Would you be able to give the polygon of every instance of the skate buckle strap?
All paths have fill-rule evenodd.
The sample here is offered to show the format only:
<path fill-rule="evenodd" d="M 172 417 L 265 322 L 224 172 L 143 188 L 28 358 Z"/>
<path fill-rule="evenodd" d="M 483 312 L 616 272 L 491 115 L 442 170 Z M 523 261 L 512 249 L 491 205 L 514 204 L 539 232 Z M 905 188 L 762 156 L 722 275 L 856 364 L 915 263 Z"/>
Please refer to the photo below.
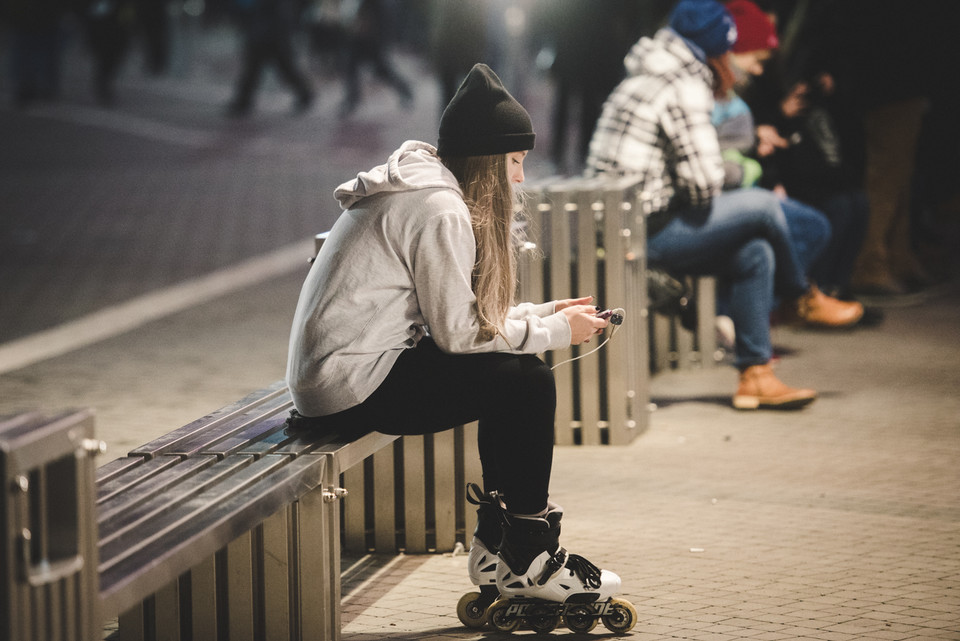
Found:
<path fill-rule="evenodd" d="M 553 576 L 562 569 L 568 556 L 566 550 L 561 546 L 554 555 L 550 557 L 545 564 L 537 583 L 539 586 L 543 586 Z"/>
<path fill-rule="evenodd" d="M 602 586 L 601 575 L 601 569 L 582 556 L 574 554 L 568 554 L 564 548 L 560 547 L 557 551 L 546 563 L 537 584 L 542 586 L 555 574 L 566 566 L 590 589 L 598 589 Z"/>
<path fill-rule="evenodd" d="M 489 503 L 489 497 L 483 494 L 479 486 L 475 483 L 467 483 L 466 500 L 470 503 L 477 506 Z"/>
<path fill-rule="evenodd" d="M 502 496 L 497 490 L 484 494 L 479 485 L 475 483 L 467 483 L 466 499 L 469 503 L 477 506 L 488 505 L 492 505 L 497 507 L 503 509 L 502 500 Z"/>

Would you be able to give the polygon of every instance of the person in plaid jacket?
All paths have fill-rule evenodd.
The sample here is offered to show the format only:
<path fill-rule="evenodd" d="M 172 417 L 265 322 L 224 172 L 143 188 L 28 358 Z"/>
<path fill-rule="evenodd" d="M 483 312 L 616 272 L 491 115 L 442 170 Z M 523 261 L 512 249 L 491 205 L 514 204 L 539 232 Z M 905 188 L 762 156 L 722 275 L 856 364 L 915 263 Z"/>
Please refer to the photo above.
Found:
<path fill-rule="evenodd" d="M 714 0 L 680 0 L 670 15 L 669 26 L 637 42 L 625 58 L 627 76 L 608 97 L 590 144 L 586 175 L 636 176 L 641 182 L 643 206 L 647 215 L 648 263 L 676 274 L 717 275 L 730 285 L 730 314 L 736 328 L 735 363 L 741 374 L 732 405 L 739 409 L 805 407 L 817 397 L 815 390 L 792 388 L 778 380 L 771 368 L 770 312 L 776 294 L 800 319 L 809 324 L 834 327 L 854 325 L 864 313 L 861 305 L 829 298 L 808 282 L 800 266 L 778 198 L 768 190 L 744 189 L 723 192 L 724 172 L 718 136 L 711 120 L 715 97 L 727 94 L 735 79 L 728 55 L 737 35 L 734 21 L 724 6 Z"/>

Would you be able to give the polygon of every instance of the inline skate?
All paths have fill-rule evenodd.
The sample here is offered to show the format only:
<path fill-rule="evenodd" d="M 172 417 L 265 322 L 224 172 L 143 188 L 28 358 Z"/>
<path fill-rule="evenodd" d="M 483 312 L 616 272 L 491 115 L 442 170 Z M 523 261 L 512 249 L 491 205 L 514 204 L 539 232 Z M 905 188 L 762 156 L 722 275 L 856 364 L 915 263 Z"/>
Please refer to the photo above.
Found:
<path fill-rule="evenodd" d="M 488 608 L 486 615 L 490 624 L 499 632 L 511 632 L 523 625 L 539 633 L 549 633 L 561 624 L 576 633 L 590 632 L 600 621 L 610 631 L 620 635 L 625 634 L 634 627 L 637 617 L 634 606 L 626 600 L 612 598 L 622 585 L 619 576 L 607 570 L 602 570 L 582 556 L 568 553 L 559 543 L 560 522 L 563 509 L 551 503 L 544 516 L 517 516 L 504 512 L 505 525 L 497 569 L 497 584 L 501 597 Z"/>
<path fill-rule="evenodd" d="M 477 522 L 468 557 L 468 572 L 471 582 L 480 590 L 464 594 L 459 601 L 457 607 L 458 618 L 465 626 L 473 628 L 484 628 L 487 622 L 487 608 L 501 596 L 496 584 L 496 571 L 498 563 L 498 554 L 503 533 L 500 502 L 496 493 L 484 494 L 476 484 L 470 483 L 467 487 L 466 497 L 468 502 L 477 506 Z"/>
<path fill-rule="evenodd" d="M 561 623 L 575 633 L 589 633 L 601 621 L 607 629 L 621 636 L 634 627 L 637 617 L 634 606 L 626 600 L 613 598 L 620 587 L 620 579 L 615 573 L 601 569 L 581 556 L 569 553 L 558 544 L 562 509 L 551 502 L 542 516 L 509 515 L 497 493 L 482 495 L 477 486 L 470 484 L 467 494 L 468 501 L 478 506 L 478 523 L 471 547 L 468 570 L 471 580 L 481 591 L 464 594 L 457 606 L 458 617 L 467 627 L 481 628 L 488 624 L 500 632 L 513 632 L 522 626 L 540 633 L 550 633 Z M 494 525 L 502 529 L 502 538 L 498 538 Z M 494 548 L 498 551 L 496 558 L 492 558 Z"/>

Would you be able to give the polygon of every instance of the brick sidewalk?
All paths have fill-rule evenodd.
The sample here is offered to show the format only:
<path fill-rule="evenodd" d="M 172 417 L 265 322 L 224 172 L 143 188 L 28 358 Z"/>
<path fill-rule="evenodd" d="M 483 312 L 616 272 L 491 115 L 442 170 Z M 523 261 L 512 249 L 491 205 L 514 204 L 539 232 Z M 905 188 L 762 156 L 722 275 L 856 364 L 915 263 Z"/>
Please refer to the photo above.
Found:
<path fill-rule="evenodd" d="M 960 342 L 956 341 L 960 298 L 955 292 L 915 308 L 890 310 L 882 328 L 837 334 L 777 330 L 776 339 L 797 352 L 778 367 L 785 380 L 817 386 L 822 397 L 809 409 L 794 413 L 736 413 L 728 405 L 736 374 L 729 369 L 660 375 L 653 382 L 653 397 L 660 402 L 648 432 L 624 448 L 570 447 L 557 449 L 551 497 L 566 507 L 561 544 L 622 575 L 625 598 L 635 604 L 640 619 L 630 638 L 728 640 L 851 640 L 960 639 L 960 399 Z M 470 589 L 463 556 L 405 557 L 344 605 L 344 639 L 482 639 L 490 636 L 462 629 L 455 615 L 456 599 Z M 561 628 L 554 636 L 570 636 Z"/>
<path fill-rule="evenodd" d="M 791 352 L 777 367 L 784 381 L 817 387 L 822 397 L 810 407 L 797 413 L 738 413 L 728 406 L 736 375 L 731 369 L 666 373 L 652 380 L 652 397 L 658 405 L 647 432 L 624 447 L 561 447 L 556 452 L 551 497 L 566 508 L 562 540 L 565 547 L 621 574 L 624 597 L 636 605 L 640 620 L 630 639 L 733 639 L 851 641 L 858 639 L 960 639 L 960 395 L 960 342 L 956 338 L 960 293 L 954 290 L 913 307 L 890 308 L 880 328 L 834 333 L 776 329 L 775 343 Z M 47 409 L 92 405 L 98 409 L 98 434 L 110 442 L 108 458 L 231 401 L 281 376 L 290 311 L 299 282 L 292 275 L 230 296 L 67 356 L 0 377 L 0 414 L 10 409 L 11 399 L 41 403 Z M 469 589 L 463 555 L 375 557 L 365 569 L 344 576 L 344 639 L 482 639 L 490 635 L 462 628 L 455 616 L 456 600 Z"/>

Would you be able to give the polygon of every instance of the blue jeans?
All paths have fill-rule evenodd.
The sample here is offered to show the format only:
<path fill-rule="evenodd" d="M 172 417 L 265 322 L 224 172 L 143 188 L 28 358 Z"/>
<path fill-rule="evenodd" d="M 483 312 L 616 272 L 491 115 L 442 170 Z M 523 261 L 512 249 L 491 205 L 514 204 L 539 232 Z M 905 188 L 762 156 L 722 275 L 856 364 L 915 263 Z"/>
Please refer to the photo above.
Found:
<path fill-rule="evenodd" d="M 830 222 L 832 229 L 832 235 L 829 243 L 814 264 L 810 275 L 827 292 L 836 290 L 841 292 L 848 287 L 855 263 L 865 238 L 870 211 L 866 193 L 861 190 L 853 189 L 836 193 L 820 203 L 820 207 Z"/>
<path fill-rule="evenodd" d="M 825 215 L 815 208 L 790 198 L 780 201 L 786 220 L 792 242 L 795 248 L 801 271 L 804 275 L 810 275 L 831 238 L 831 223 Z"/>
<path fill-rule="evenodd" d="M 735 362 L 739 369 L 767 363 L 772 355 L 769 319 L 775 288 L 784 299 L 789 300 L 800 296 L 807 290 L 808 284 L 790 236 L 790 230 L 779 199 L 770 191 L 758 189 L 745 189 L 722 193 L 715 198 L 709 207 L 689 209 L 677 212 L 668 224 L 647 241 L 649 263 L 677 274 L 718 276 L 729 284 L 730 315 L 736 328 Z"/>
<path fill-rule="evenodd" d="M 827 246 L 832 237 L 831 223 L 825 215 L 813 207 L 791 198 L 780 199 L 780 204 L 784 214 L 801 273 L 808 277 L 812 276 L 815 266 L 822 257 Z M 718 312 L 727 313 L 727 285 L 722 281 L 719 285 L 718 304 Z M 771 312 L 781 303 L 781 297 L 775 295 Z"/>

